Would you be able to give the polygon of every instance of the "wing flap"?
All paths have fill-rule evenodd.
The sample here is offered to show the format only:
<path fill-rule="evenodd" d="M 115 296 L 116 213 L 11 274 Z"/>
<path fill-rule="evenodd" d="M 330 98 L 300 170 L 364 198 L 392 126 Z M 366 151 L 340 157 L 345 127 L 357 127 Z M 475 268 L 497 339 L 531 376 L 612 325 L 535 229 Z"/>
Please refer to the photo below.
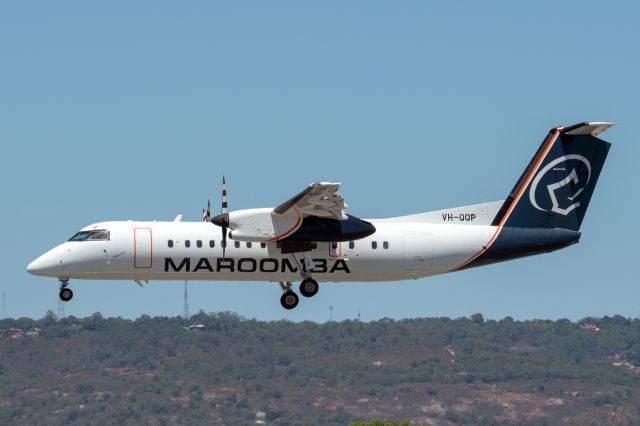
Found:
<path fill-rule="evenodd" d="M 304 217 L 308 216 L 312 216 L 342 220 L 346 217 L 343 211 L 346 207 L 344 200 L 337 192 L 341 183 L 322 182 L 312 184 L 304 190 L 289 200 L 274 209 L 274 213 L 283 214 L 290 209 L 295 207 Z"/>

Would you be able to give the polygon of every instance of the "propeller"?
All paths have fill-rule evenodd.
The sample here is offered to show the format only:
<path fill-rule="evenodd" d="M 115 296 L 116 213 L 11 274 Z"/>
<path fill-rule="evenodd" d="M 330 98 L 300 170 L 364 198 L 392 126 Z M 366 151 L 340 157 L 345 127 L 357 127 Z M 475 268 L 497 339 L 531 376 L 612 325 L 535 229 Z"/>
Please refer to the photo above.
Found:
<path fill-rule="evenodd" d="M 207 210 L 203 209 L 203 216 L 202 218 L 203 222 L 207 222 L 211 221 L 211 212 L 210 199 L 208 199 Z"/>
<path fill-rule="evenodd" d="M 225 257 L 227 241 L 227 230 L 229 226 L 229 218 L 227 197 L 227 193 L 226 182 L 223 175 L 222 188 L 222 203 L 221 214 L 218 215 L 211 219 L 211 222 L 218 226 L 222 227 L 222 238 L 223 258 Z"/>

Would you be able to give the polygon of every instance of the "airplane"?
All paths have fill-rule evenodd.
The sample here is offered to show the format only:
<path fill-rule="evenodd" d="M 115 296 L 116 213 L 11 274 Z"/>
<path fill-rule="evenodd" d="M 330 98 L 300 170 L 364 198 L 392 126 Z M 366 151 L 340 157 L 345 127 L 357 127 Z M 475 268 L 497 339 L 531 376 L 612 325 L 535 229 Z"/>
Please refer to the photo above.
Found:
<path fill-rule="evenodd" d="M 339 183 L 324 182 L 314 183 L 292 198 L 274 208 L 260 208 L 232 211 L 228 209 L 226 181 L 223 176 L 221 213 L 212 218 L 210 200 L 200 222 L 183 222 L 181 214 L 173 221 L 112 221 L 96 223 L 83 228 L 68 240 L 48 251 L 28 265 L 27 270 L 31 274 L 58 278 L 60 287 L 59 298 L 67 303 L 74 295 L 69 286 L 70 280 L 132 280 L 141 286 L 151 280 L 262 281 L 278 283 L 282 289 L 281 304 L 285 309 L 294 309 L 300 302 L 292 284 L 300 280 L 299 293 L 310 298 L 319 292 L 319 282 L 380 282 L 416 279 L 558 250 L 579 242 L 581 224 L 611 145 L 596 136 L 614 124 L 603 122 L 584 122 L 567 127 L 556 127 L 551 129 L 505 200 L 383 219 L 361 219 L 345 212 L 347 205 L 338 193 Z"/>

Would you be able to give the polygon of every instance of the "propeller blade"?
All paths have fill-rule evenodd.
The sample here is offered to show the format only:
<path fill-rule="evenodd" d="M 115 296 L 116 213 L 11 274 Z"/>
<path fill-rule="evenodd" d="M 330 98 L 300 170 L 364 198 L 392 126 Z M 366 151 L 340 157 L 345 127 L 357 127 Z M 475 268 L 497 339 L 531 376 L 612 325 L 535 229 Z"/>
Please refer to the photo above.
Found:
<path fill-rule="evenodd" d="M 227 235 L 227 230 L 229 226 L 229 214 L 228 209 L 227 194 L 226 181 L 223 175 L 222 192 L 222 198 L 221 213 L 210 219 L 212 223 L 216 225 L 221 227 L 222 235 L 223 259 L 226 255 Z M 209 205 L 209 212 L 210 210 L 210 203 Z"/>
<path fill-rule="evenodd" d="M 223 254 L 223 258 L 226 258 L 226 254 L 227 236 L 227 228 L 228 227 L 224 226 L 222 228 L 222 244 Z"/>
<path fill-rule="evenodd" d="M 222 206 L 221 213 L 226 214 L 224 213 L 228 213 L 228 207 L 227 192 L 226 181 L 224 176 L 223 174 L 222 193 Z"/>

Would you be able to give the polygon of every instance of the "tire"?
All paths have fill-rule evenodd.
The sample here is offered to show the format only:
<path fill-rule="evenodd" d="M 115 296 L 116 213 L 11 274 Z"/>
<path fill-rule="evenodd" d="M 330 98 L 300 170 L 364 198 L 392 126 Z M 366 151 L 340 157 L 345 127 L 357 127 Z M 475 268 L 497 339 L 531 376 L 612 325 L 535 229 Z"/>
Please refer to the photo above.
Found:
<path fill-rule="evenodd" d="M 311 297 L 317 294 L 319 290 L 319 285 L 317 281 L 311 278 L 307 278 L 302 281 L 300 285 L 300 292 L 303 296 L 307 297 Z"/>
<path fill-rule="evenodd" d="M 299 300 L 299 299 L 296 293 L 292 291 L 288 291 L 283 294 L 280 300 L 282 307 L 288 310 L 294 309 L 298 304 Z"/>
<path fill-rule="evenodd" d="M 70 301 L 73 297 L 73 293 L 71 289 L 67 288 L 64 288 L 60 290 L 59 296 L 62 301 L 66 302 Z"/>

